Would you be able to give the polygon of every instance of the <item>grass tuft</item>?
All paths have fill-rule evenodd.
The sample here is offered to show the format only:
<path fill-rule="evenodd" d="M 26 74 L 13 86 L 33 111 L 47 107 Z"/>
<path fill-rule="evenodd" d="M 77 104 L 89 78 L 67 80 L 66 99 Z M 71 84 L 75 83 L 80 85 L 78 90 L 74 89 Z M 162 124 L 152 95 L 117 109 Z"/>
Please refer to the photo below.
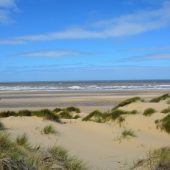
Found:
<path fill-rule="evenodd" d="M 72 106 L 71 107 L 67 107 L 66 109 L 68 112 L 72 112 L 79 113 L 81 112 L 79 108 Z"/>
<path fill-rule="evenodd" d="M 43 132 L 45 134 L 55 134 L 56 132 L 52 125 L 48 125 L 44 127 Z"/>
<path fill-rule="evenodd" d="M 170 107 L 167 108 L 162 110 L 161 113 L 170 113 Z"/>
<path fill-rule="evenodd" d="M 72 119 L 73 118 L 71 114 L 66 110 L 65 110 L 61 112 L 60 111 L 59 117 L 63 119 Z"/>
<path fill-rule="evenodd" d="M 156 120 L 155 122 L 157 126 L 157 128 L 159 128 L 166 131 L 168 133 L 170 133 L 170 114 L 164 117 L 164 118 L 160 120 Z"/>
<path fill-rule="evenodd" d="M 17 115 L 20 116 L 32 116 L 32 112 L 28 110 L 21 110 L 19 111 L 18 111 Z"/>
<path fill-rule="evenodd" d="M 117 108 L 122 107 L 134 102 L 140 101 L 144 101 L 139 97 L 132 97 L 134 98 L 130 98 L 123 101 L 113 108 L 112 110 L 119 109 Z"/>
<path fill-rule="evenodd" d="M 4 124 L 1 122 L 0 123 L 0 130 L 4 130 L 5 128 Z"/>
<path fill-rule="evenodd" d="M 156 112 L 156 110 L 152 108 L 147 108 L 146 110 L 145 108 L 143 115 L 147 116 L 151 116 L 152 114 Z"/>
<path fill-rule="evenodd" d="M 164 95 L 157 97 L 154 98 L 150 100 L 150 102 L 157 103 L 163 100 L 165 100 L 170 97 L 170 95 L 168 94 L 164 94 Z"/>
<path fill-rule="evenodd" d="M 24 134 L 22 135 L 17 137 L 16 139 L 16 143 L 21 146 L 28 146 L 28 138 L 26 134 Z"/>
<path fill-rule="evenodd" d="M 124 130 L 121 135 L 122 137 L 123 138 L 136 137 L 135 133 L 130 129 L 128 130 Z"/>

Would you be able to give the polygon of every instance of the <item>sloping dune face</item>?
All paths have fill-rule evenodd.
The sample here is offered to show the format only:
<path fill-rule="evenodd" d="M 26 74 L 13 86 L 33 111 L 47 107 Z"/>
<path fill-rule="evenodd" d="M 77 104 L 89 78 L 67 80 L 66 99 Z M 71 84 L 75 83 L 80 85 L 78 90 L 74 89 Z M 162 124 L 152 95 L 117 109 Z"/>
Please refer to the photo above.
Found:
<path fill-rule="evenodd" d="M 161 131 L 157 129 L 155 124 L 155 120 L 159 119 L 165 116 L 164 114 L 158 112 L 149 117 L 142 115 L 143 110 L 148 107 L 148 104 L 140 103 L 134 103 L 124 107 L 124 109 L 131 110 L 138 108 L 141 113 L 134 115 L 124 115 L 125 121 L 120 125 L 117 121 L 105 123 L 85 122 L 78 120 L 67 120 L 65 124 L 61 124 L 45 120 L 41 118 L 33 117 L 14 117 L 2 118 L 1 121 L 5 126 L 13 139 L 14 139 L 19 135 L 26 133 L 28 136 L 30 144 L 35 146 L 40 145 L 45 148 L 55 145 L 60 145 L 64 147 L 70 151 L 70 154 L 76 155 L 81 159 L 88 165 L 90 170 L 108 170 L 112 169 L 119 170 L 125 170 L 132 166 L 134 161 L 145 158 L 148 151 L 161 147 L 165 146 L 169 146 L 170 142 L 170 137 L 168 133 Z M 45 126 L 51 124 L 58 133 L 55 134 L 45 135 L 41 132 Z M 133 131 L 134 135 L 128 137 L 122 136 L 122 132 L 128 130 Z M 160 103 L 161 106 L 157 106 L 160 110 L 167 105 Z"/>

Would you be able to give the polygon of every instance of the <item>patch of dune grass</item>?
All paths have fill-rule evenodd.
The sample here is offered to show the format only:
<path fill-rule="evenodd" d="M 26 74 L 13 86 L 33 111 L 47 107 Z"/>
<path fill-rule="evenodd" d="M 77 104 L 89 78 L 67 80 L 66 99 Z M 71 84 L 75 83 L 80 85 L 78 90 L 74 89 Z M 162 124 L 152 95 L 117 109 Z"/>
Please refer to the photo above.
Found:
<path fill-rule="evenodd" d="M 57 113 L 63 110 L 60 108 L 55 108 L 53 111 Z"/>
<path fill-rule="evenodd" d="M 75 115 L 73 118 L 73 119 L 77 119 L 81 117 L 78 115 Z"/>
<path fill-rule="evenodd" d="M 128 130 L 125 129 L 122 133 L 121 136 L 123 138 L 136 137 L 135 133 L 130 129 Z"/>
<path fill-rule="evenodd" d="M 6 117 L 13 116 L 17 116 L 17 112 L 13 111 L 2 111 L 4 112 L 0 112 L 0 117 Z"/>
<path fill-rule="evenodd" d="M 71 157 L 66 150 L 59 147 L 54 147 L 48 150 L 42 150 L 30 147 L 25 147 L 26 142 L 25 137 L 21 136 L 19 138 L 19 142 L 12 142 L 10 139 L 8 134 L 4 133 L 0 133 L 0 169 L 4 169 L 4 165 L 3 165 L 1 160 L 11 160 L 12 164 L 12 169 L 10 164 L 7 165 L 13 170 L 15 169 L 17 170 L 21 169 L 21 165 L 26 169 L 48 170 L 50 170 L 54 169 L 55 164 L 56 168 L 66 170 L 66 169 L 71 170 L 86 170 L 85 166 L 80 160 L 75 157 Z"/>
<path fill-rule="evenodd" d="M 80 113 L 81 112 L 79 108 L 72 106 L 71 107 L 67 107 L 65 110 L 69 111 L 67 112 L 71 112 Z"/>
<path fill-rule="evenodd" d="M 151 116 L 152 114 L 156 112 L 156 110 L 152 108 L 147 108 L 146 110 L 145 108 L 143 115 L 146 116 Z"/>
<path fill-rule="evenodd" d="M 102 123 L 106 121 L 106 114 L 103 113 L 97 110 L 96 110 L 92 112 L 81 120 L 86 121 L 92 121 L 100 123 Z"/>
<path fill-rule="evenodd" d="M 141 101 L 142 101 L 144 100 L 139 97 L 133 97 L 128 99 L 127 99 L 123 101 L 116 106 L 111 110 L 113 110 L 117 109 L 117 108 L 125 106 L 134 102 Z"/>
<path fill-rule="evenodd" d="M 67 151 L 64 149 L 60 147 L 51 147 L 53 148 L 49 149 L 49 151 L 52 155 L 53 158 L 61 161 L 66 169 L 73 170 L 87 170 L 87 169 L 83 162 L 78 159 L 75 157 L 71 157 L 69 156 Z"/>
<path fill-rule="evenodd" d="M 170 113 L 170 107 L 167 108 L 162 110 L 161 113 Z"/>
<path fill-rule="evenodd" d="M 154 98 L 150 100 L 150 102 L 157 103 L 163 100 L 165 100 L 170 97 L 170 95 L 168 94 L 164 94 L 164 95 L 157 97 Z"/>
<path fill-rule="evenodd" d="M 129 169 L 133 170 L 137 169 L 152 170 L 169 170 L 170 168 L 170 147 L 162 147 L 164 148 L 157 149 L 153 151 L 148 152 L 147 157 L 146 155 L 146 159 L 138 160 L 134 165 L 132 168 Z"/>
<path fill-rule="evenodd" d="M 0 130 L 4 130 L 4 128 L 5 128 L 3 123 L 1 121 L 0 124 Z"/>
<path fill-rule="evenodd" d="M 159 128 L 166 131 L 168 133 L 170 133 L 170 114 L 164 117 L 164 118 L 160 120 L 156 120 L 155 122 L 157 126 L 157 128 Z"/>
<path fill-rule="evenodd" d="M 121 115 L 132 114 L 137 114 L 137 111 L 135 110 L 130 111 L 126 111 L 118 109 L 114 109 L 116 110 L 112 110 L 110 113 L 110 118 L 111 120 L 115 120 L 121 116 Z"/>
<path fill-rule="evenodd" d="M 31 116 L 32 114 L 32 112 L 28 110 L 22 110 L 18 111 L 17 115 L 20 116 Z"/>
<path fill-rule="evenodd" d="M 170 104 L 170 98 L 167 102 L 167 104 Z"/>
<path fill-rule="evenodd" d="M 24 134 L 22 135 L 17 137 L 16 139 L 16 143 L 21 146 L 28 146 L 29 145 L 28 142 L 28 138 L 26 134 Z"/>
<path fill-rule="evenodd" d="M 55 134 L 56 132 L 53 126 L 52 125 L 48 125 L 44 127 L 43 132 L 45 134 Z"/>
<path fill-rule="evenodd" d="M 117 121 L 118 121 L 119 126 L 121 127 L 123 122 L 125 121 L 125 118 L 121 116 L 120 116 Z"/>
<path fill-rule="evenodd" d="M 47 109 L 42 109 L 44 110 L 34 111 L 32 114 L 32 115 L 45 118 L 45 119 L 53 121 L 60 122 L 60 119 L 58 115 L 51 111 Z"/>
<path fill-rule="evenodd" d="M 71 113 L 66 110 L 62 111 L 61 111 L 59 115 L 60 118 L 67 119 L 72 119 L 73 118 L 71 114 L 69 114 Z"/>

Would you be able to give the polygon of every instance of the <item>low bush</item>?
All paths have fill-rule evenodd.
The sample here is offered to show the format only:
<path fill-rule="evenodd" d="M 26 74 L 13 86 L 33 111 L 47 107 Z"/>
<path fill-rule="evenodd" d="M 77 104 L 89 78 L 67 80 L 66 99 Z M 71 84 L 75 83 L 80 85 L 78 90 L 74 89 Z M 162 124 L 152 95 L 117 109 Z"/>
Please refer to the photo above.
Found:
<path fill-rule="evenodd" d="M 0 112 L 0 117 L 6 117 L 13 116 L 17 116 L 17 113 L 13 111 L 2 111 L 4 112 Z"/>
<path fill-rule="evenodd" d="M 53 112 L 47 109 L 42 109 L 44 110 L 34 111 L 32 114 L 36 116 L 45 118 L 45 119 L 53 121 L 60 122 L 60 119 L 58 115 L 57 115 Z"/>
<path fill-rule="evenodd" d="M 120 107 L 122 107 L 134 102 L 140 101 L 144 101 L 139 97 L 132 97 L 134 98 L 130 98 L 123 101 L 113 108 L 112 110 L 114 110 Z"/>
<path fill-rule="evenodd" d="M 66 110 L 65 110 L 61 112 L 60 111 L 59 117 L 63 119 L 72 119 L 73 118 L 71 114 Z"/>
<path fill-rule="evenodd" d="M 170 113 L 170 107 L 167 108 L 162 110 L 161 113 Z"/>
<path fill-rule="evenodd" d="M 150 102 L 154 102 L 157 103 L 161 101 L 161 100 L 165 100 L 170 97 L 170 95 L 168 94 L 164 94 L 164 95 L 157 97 L 154 98 L 150 100 Z"/>
<path fill-rule="evenodd" d="M 92 112 L 81 120 L 86 121 L 92 121 L 100 123 L 102 123 L 106 121 L 106 114 L 103 113 L 97 110 L 96 110 Z"/>
<path fill-rule="evenodd" d="M 20 116 L 31 116 L 32 114 L 32 112 L 28 110 L 22 110 L 18 111 L 17 115 Z"/>
<path fill-rule="evenodd" d="M 156 110 L 152 108 L 147 108 L 146 110 L 145 108 L 143 115 L 147 116 L 151 116 L 152 114 L 156 112 Z"/>
<path fill-rule="evenodd" d="M 124 130 L 121 135 L 122 137 L 123 138 L 136 137 L 135 133 L 130 129 L 131 130 Z"/>
<path fill-rule="evenodd" d="M 4 130 L 4 128 L 5 128 L 3 123 L 1 121 L 0 124 L 0 130 Z"/>
<path fill-rule="evenodd" d="M 166 131 L 168 133 L 170 133 L 170 114 L 164 117 L 164 118 L 160 120 L 156 120 L 155 122 L 157 126 L 157 128 L 159 128 Z"/>
<path fill-rule="evenodd" d="M 153 151 L 150 151 L 147 155 L 146 159 L 140 160 L 136 162 L 132 168 L 129 169 L 134 170 L 138 169 L 147 170 L 169 170 L 170 168 L 170 147 L 162 147 L 164 148 L 157 149 Z"/>
<path fill-rule="evenodd" d="M 69 112 L 73 112 L 80 113 L 81 112 L 79 108 L 71 106 L 72 107 L 68 107 L 64 110 L 67 110 Z"/>
<path fill-rule="evenodd" d="M 73 118 L 73 119 L 77 119 L 81 117 L 78 115 L 75 115 Z"/>
<path fill-rule="evenodd" d="M 56 132 L 52 125 L 48 125 L 44 127 L 43 132 L 45 134 L 55 134 Z"/>
<path fill-rule="evenodd" d="M 59 160 L 62 162 L 63 162 L 63 164 L 65 168 L 65 169 L 72 170 L 87 170 L 87 169 L 83 162 L 78 159 L 75 157 L 74 156 L 72 157 L 69 156 L 67 151 L 64 149 L 60 147 L 51 147 L 53 148 L 49 149 L 49 153 L 51 154 L 54 159 Z"/>
<path fill-rule="evenodd" d="M 26 134 L 24 134 L 22 135 L 17 137 L 16 139 L 16 143 L 19 145 L 24 146 L 28 146 L 28 138 Z"/>
<path fill-rule="evenodd" d="M 57 113 L 63 110 L 60 108 L 55 108 L 53 111 Z"/>

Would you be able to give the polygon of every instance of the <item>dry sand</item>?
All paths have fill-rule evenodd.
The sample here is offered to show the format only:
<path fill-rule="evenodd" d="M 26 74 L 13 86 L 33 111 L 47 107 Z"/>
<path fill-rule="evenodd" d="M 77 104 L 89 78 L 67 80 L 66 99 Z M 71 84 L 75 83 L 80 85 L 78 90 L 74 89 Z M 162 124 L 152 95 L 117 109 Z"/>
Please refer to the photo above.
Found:
<path fill-rule="evenodd" d="M 80 120 L 68 120 L 66 124 L 60 124 L 45 120 L 41 118 L 33 117 L 16 117 L 2 118 L 1 121 L 3 122 L 11 136 L 14 140 L 18 135 L 25 133 L 28 135 L 30 143 L 35 146 L 40 145 L 43 147 L 47 148 L 54 145 L 60 145 L 67 149 L 71 154 L 75 155 L 85 162 L 89 167 L 90 170 L 128 170 L 132 166 L 134 162 L 140 159 L 145 158 L 148 151 L 154 149 L 165 146 L 170 146 L 170 135 L 164 132 L 157 129 L 155 124 L 155 120 L 159 119 L 165 116 L 165 114 L 160 113 L 161 110 L 167 108 L 168 106 L 167 102 L 153 103 L 145 103 L 137 102 L 124 107 L 121 109 L 128 110 L 138 110 L 140 114 L 134 115 L 128 115 L 124 118 L 126 119 L 121 128 L 117 122 L 102 123 L 88 122 L 83 122 Z M 125 98 L 129 97 L 131 95 L 123 96 L 119 95 L 115 96 L 107 95 L 103 96 L 85 96 L 84 98 L 80 96 L 69 97 L 73 101 L 77 100 L 79 101 L 83 100 L 96 101 L 96 98 L 102 102 L 102 99 L 112 101 L 118 99 L 115 97 L 119 97 L 119 100 Z M 133 130 L 137 137 L 126 139 L 120 139 L 121 133 L 124 129 L 129 129 Z M 51 135 L 46 135 L 42 134 L 42 130 L 45 126 L 51 124 L 59 133 Z M 143 110 L 149 107 L 154 107 L 158 112 L 154 114 L 150 117 L 146 117 L 142 115 Z M 89 106 L 84 105 L 84 111 L 90 111 L 91 107 L 97 107 L 98 105 L 88 107 Z M 101 106 L 97 109 L 106 109 L 114 107 L 110 105 L 104 107 Z M 148 93 L 145 97 L 146 98 L 156 95 L 152 93 L 149 97 Z M 4 98 L 1 102 L 7 102 Z M 63 101 L 64 103 L 64 97 L 62 96 Z M 16 101 L 19 102 L 20 98 Z M 11 99 L 5 99 L 8 100 L 13 100 Z M 67 97 L 67 101 L 69 100 Z M 87 114 L 86 112 L 83 114 Z"/>

